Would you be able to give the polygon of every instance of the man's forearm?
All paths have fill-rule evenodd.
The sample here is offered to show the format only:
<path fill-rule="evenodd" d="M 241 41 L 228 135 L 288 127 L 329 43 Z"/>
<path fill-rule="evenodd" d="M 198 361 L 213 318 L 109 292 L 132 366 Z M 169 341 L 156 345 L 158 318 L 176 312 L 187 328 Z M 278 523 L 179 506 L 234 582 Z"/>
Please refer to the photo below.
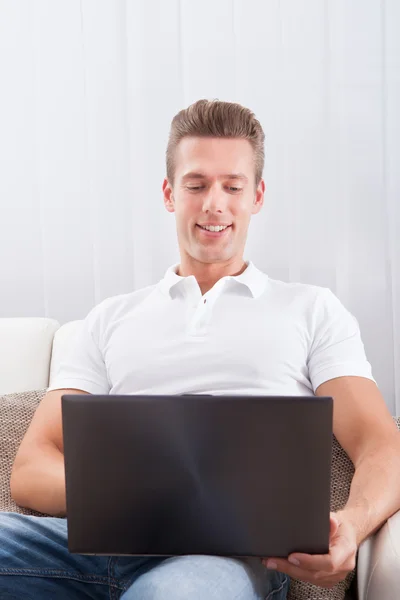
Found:
<path fill-rule="evenodd" d="M 60 517 L 66 514 L 65 476 L 64 471 L 64 459 L 63 455 L 57 448 L 48 446 L 42 449 L 35 455 L 34 460 L 20 466 L 14 471 L 13 471 L 10 484 L 12 497 L 18 505 L 38 511 L 47 514 Z"/>
<path fill-rule="evenodd" d="M 400 509 L 400 434 L 399 439 L 393 444 L 383 447 L 364 457 L 361 462 L 357 465 L 351 486 L 349 498 L 346 505 L 340 512 L 344 512 L 355 527 L 357 534 L 357 545 L 381 527 L 388 518 Z"/>

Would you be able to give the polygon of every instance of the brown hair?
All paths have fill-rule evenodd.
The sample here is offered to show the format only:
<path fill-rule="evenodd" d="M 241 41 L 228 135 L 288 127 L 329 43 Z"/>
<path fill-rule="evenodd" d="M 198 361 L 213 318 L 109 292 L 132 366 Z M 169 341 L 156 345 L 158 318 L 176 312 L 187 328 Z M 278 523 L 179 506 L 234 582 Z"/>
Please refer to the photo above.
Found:
<path fill-rule="evenodd" d="M 211 137 L 240 138 L 248 140 L 253 147 L 255 159 L 255 181 L 257 186 L 261 179 L 264 166 L 264 142 L 265 136 L 260 123 L 251 110 L 239 104 L 215 100 L 201 99 L 180 112 L 173 118 L 166 153 L 166 159 L 167 177 L 170 183 L 173 184 L 175 167 L 175 150 L 180 141 L 185 137 Z"/>

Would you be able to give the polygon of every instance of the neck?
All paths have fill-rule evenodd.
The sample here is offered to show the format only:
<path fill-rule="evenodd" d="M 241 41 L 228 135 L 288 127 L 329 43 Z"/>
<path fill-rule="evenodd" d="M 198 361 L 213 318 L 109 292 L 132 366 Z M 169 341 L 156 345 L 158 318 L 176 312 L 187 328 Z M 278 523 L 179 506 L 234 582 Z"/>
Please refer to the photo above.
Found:
<path fill-rule="evenodd" d="M 241 274 L 245 270 L 247 266 L 242 257 L 233 259 L 229 261 L 216 263 L 203 263 L 190 257 L 184 258 L 182 256 L 180 265 L 178 269 L 177 274 L 183 277 L 187 277 L 193 275 L 196 279 L 203 295 L 212 288 L 219 279 L 226 276 L 236 276 Z"/>

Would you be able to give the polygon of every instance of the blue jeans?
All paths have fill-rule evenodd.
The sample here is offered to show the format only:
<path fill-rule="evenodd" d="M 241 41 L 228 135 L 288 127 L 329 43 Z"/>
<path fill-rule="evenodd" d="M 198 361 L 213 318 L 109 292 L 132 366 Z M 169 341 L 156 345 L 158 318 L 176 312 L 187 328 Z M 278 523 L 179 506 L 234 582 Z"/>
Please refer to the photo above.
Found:
<path fill-rule="evenodd" d="M 14 513 L 0 512 L 0 600 L 72 600 L 77 599 L 120 600 L 234 600 L 285 600 L 290 579 L 282 573 L 267 570 L 258 559 L 241 560 L 230 558 L 207 556 L 187 556 L 167 558 L 101 556 L 88 556 L 69 553 L 67 546 L 67 520 L 59 518 L 28 516 Z"/>

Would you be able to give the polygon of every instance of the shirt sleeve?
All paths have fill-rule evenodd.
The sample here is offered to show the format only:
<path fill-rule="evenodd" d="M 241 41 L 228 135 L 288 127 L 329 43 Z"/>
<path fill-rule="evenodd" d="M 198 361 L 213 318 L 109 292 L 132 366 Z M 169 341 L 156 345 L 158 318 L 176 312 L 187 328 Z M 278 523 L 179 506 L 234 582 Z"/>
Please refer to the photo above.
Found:
<path fill-rule="evenodd" d="M 308 360 L 309 377 L 314 391 L 323 383 L 331 379 L 343 376 L 357 376 L 367 378 L 375 381 L 372 375 L 371 366 L 367 359 L 357 320 L 342 304 L 336 296 L 328 289 L 322 288 L 313 318 L 313 333 Z"/>
<path fill-rule="evenodd" d="M 66 388 L 77 389 L 93 394 L 108 394 L 111 388 L 108 378 L 104 357 L 99 347 L 100 331 L 99 304 L 88 315 L 81 323 L 77 333 L 66 351 L 64 359 L 60 362 L 60 366 L 55 375 L 52 385 L 48 387 L 47 391 Z"/>

